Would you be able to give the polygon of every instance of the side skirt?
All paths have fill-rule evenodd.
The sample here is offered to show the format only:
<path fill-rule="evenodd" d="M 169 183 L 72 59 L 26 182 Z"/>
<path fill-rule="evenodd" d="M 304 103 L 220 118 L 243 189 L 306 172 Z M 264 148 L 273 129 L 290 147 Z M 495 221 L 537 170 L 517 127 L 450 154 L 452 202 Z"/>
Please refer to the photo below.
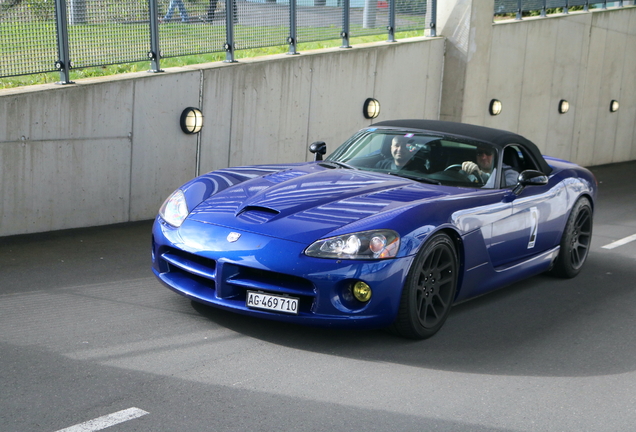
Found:
<path fill-rule="evenodd" d="M 560 245 L 526 260 L 509 265 L 495 268 L 489 262 L 467 270 L 464 275 L 463 282 L 455 302 L 456 303 L 481 295 L 547 271 L 551 268 L 559 253 Z"/>

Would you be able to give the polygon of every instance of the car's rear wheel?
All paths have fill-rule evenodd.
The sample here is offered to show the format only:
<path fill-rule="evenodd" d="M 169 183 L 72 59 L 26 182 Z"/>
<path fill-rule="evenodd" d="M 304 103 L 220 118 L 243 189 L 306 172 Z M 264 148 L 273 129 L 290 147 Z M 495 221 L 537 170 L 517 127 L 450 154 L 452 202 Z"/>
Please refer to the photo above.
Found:
<path fill-rule="evenodd" d="M 559 254 L 551 271 L 552 274 L 559 277 L 568 278 L 575 277 L 580 271 L 587 258 L 591 242 L 593 222 L 593 214 L 590 202 L 586 197 L 581 197 L 575 204 L 568 219 L 561 241 Z"/>
<path fill-rule="evenodd" d="M 438 233 L 428 240 L 415 259 L 409 271 L 403 290 L 397 317 L 391 328 L 393 332 L 405 337 L 415 339 L 425 339 L 431 337 L 441 328 L 449 314 L 455 295 L 457 287 L 458 260 L 456 251 L 453 243 L 449 236 L 443 233 Z"/>

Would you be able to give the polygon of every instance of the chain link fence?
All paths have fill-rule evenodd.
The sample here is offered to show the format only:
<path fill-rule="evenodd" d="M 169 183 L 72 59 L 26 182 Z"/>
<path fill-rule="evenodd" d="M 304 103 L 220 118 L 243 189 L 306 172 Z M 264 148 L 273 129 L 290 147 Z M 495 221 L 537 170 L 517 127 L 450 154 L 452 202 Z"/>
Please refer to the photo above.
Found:
<path fill-rule="evenodd" d="M 55 70 L 55 59 L 57 59 L 57 48 L 55 18 L 55 5 L 50 1 L 39 0 L 28 3 L 23 0 L 0 0 L 0 76 L 9 76 L 30 73 L 50 72 Z"/>
<path fill-rule="evenodd" d="M 226 61 L 234 61 L 234 51 L 274 46 L 289 45 L 289 52 L 294 55 L 298 43 L 342 39 L 343 47 L 348 46 L 349 37 L 384 34 L 392 41 L 395 31 L 423 31 L 429 26 L 433 37 L 436 0 L 0 0 L 0 77 L 6 77 L 59 71 L 62 83 L 69 82 L 69 69 L 149 61 L 151 70 L 160 71 L 160 58 L 226 52 Z M 433 16 L 426 16 L 429 7 Z"/>

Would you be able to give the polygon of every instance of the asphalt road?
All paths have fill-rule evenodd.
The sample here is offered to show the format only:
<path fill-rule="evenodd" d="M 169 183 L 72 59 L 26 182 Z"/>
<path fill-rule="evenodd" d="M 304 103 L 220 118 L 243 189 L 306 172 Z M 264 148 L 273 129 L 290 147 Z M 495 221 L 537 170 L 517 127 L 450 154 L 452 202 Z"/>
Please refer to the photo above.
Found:
<path fill-rule="evenodd" d="M 432 339 L 418 342 L 403 340 L 382 331 L 322 330 L 251 319 L 197 305 L 159 285 L 150 272 L 150 222 L 14 237 L 0 238 L 0 431 L 86 431 L 116 423 L 107 431 L 632 431 L 636 429 L 636 241 L 609 250 L 601 247 L 636 233 L 636 162 L 593 168 L 600 185 L 592 248 L 586 267 L 576 279 L 562 280 L 542 275 L 455 307 L 443 329 Z"/>

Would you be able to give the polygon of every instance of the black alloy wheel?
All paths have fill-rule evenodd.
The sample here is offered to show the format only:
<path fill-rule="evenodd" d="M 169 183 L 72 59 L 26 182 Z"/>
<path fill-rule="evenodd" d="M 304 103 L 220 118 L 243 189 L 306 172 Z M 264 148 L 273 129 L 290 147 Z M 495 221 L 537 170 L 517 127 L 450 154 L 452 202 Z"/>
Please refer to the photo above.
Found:
<path fill-rule="evenodd" d="M 557 276 L 565 278 L 571 278 L 576 276 L 582 268 L 588 255 L 592 237 L 593 219 L 593 214 L 590 202 L 586 197 L 581 197 L 575 204 L 568 219 L 562 238 L 560 245 L 560 251 L 551 273 Z"/>
<path fill-rule="evenodd" d="M 434 335 L 442 326 L 447 318 L 454 300 L 457 287 L 458 259 L 454 244 L 448 234 L 440 233 L 430 238 L 419 252 L 410 269 L 403 290 L 397 317 L 391 328 L 394 332 L 404 337 L 415 339 L 425 339 Z"/>

